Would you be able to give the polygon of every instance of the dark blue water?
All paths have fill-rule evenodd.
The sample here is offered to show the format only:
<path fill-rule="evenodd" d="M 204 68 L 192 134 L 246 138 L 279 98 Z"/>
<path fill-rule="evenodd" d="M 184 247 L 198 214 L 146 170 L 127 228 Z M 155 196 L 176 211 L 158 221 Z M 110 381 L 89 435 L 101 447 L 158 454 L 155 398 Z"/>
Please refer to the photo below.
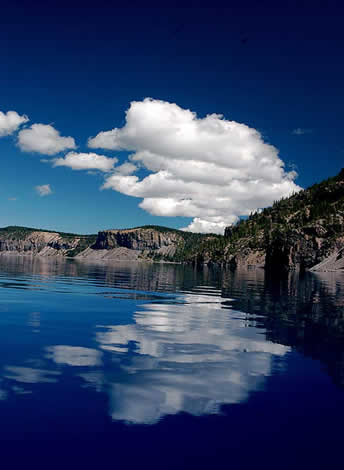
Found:
<path fill-rule="evenodd" d="M 0 458 L 4 468 L 155 468 L 253 468 L 341 468 L 344 416 L 344 274 L 308 274 L 301 277 L 294 273 L 279 279 L 265 275 L 264 270 L 232 271 L 162 264 L 91 264 L 69 260 L 10 257 L 0 257 Z"/>

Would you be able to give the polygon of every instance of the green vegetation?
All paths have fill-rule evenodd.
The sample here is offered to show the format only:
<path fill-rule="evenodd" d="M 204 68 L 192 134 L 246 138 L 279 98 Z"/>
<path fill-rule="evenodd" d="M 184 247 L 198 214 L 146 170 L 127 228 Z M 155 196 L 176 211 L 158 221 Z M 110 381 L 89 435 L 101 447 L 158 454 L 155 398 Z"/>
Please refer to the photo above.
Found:
<path fill-rule="evenodd" d="M 250 239 L 252 247 L 264 247 L 281 233 L 285 234 L 296 229 L 307 229 L 317 224 L 321 224 L 326 227 L 327 235 L 330 236 L 343 232 L 342 219 L 344 216 L 344 169 L 335 177 L 330 178 L 307 189 L 295 194 L 288 198 L 283 198 L 272 205 L 272 207 L 263 209 L 262 211 L 251 214 L 247 220 L 242 220 L 234 226 L 226 229 L 225 236 L 230 243 L 232 252 L 236 249 L 236 243 L 245 239 Z"/>
<path fill-rule="evenodd" d="M 154 225 L 145 225 L 143 226 L 139 226 L 127 229 L 118 229 L 121 230 L 131 230 L 142 229 L 140 230 L 148 229 L 152 229 L 159 232 L 164 233 L 171 232 L 181 234 L 188 233 L 178 229 L 170 228 L 164 226 Z"/>
<path fill-rule="evenodd" d="M 211 252 L 213 256 L 220 258 L 222 254 L 226 243 L 223 236 L 215 234 L 208 234 L 194 233 L 162 226 L 154 225 L 145 225 L 147 226 L 134 227 L 141 230 L 150 229 L 163 233 L 173 233 L 177 235 L 181 238 L 177 246 L 177 249 L 174 255 L 164 255 L 151 252 L 150 257 L 155 261 L 163 260 L 173 262 L 200 262 Z"/>

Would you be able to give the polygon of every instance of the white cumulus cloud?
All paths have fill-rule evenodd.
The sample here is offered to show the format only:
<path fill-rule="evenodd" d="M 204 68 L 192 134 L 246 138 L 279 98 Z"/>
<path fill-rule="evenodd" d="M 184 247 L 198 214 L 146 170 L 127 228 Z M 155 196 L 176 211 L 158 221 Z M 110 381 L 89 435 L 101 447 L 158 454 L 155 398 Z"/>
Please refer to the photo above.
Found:
<path fill-rule="evenodd" d="M 59 132 L 52 125 L 38 124 L 34 124 L 29 128 L 21 130 L 18 135 L 18 144 L 21 150 L 25 152 L 34 152 L 49 155 L 54 155 L 62 151 L 69 149 L 75 149 L 76 146 L 74 138 L 61 136 Z"/>
<path fill-rule="evenodd" d="M 64 166 L 72 168 L 74 170 L 99 170 L 103 172 L 108 172 L 112 170 L 115 164 L 118 161 L 117 158 L 111 158 L 101 155 L 94 153 L 82 153 L 70 152 L 63 158 L 58 158 L 54 160 L 53 164 L 56 168 L 56 166 Z"/>
<path fill-rule="evenodd" d="M 48 195 L 52 194 L 52 190 L 50 186 L 50 184 L 46 184 L 42 185 L 39 185 L 35 187 L 36 192 L 42 197 L 44 196 L 48 196 Z"/>
<path fill-rule="evenodd" d="M 279 157 L 277 148 L 265 142 L 258 131 L 244 124 L 224 119 L 222 115 L 212 114 L 200 119 L 194 112 L 182 108 L 176 104 L 147 98 L 139 102 L 132 102 L 126 114 L 126 126 L 99 133 L 88 141 L 88 147 L 132 151 L 128 164 L 136 164 L 147 169 L 151 173 L 142 179 L 127 172 L 115 172 L 106 178 L 103 189 L 112 189 L 133 197 L 144 198 L 139 206 L 155 216 L 179 216 L 192 217 L 193 221 L 185 230 L 222 233 L 225 226 L 234 222 L 242 215 L 247 215 L 258 208 L 265 207 L 281 197 L 285 197 L 301 189 L 293 182 L 297 175 L 294 171 L 286 172 L 283 161 Z"/>
<path fill-rule="evenodd" d="M 28 117 L 25 115 L 20 115 L 14 111 L 9 111 L 6 113 L 0 111 L 0 137 L 9 135 L 16 131 L 21 125 L 29 121 Z"/>

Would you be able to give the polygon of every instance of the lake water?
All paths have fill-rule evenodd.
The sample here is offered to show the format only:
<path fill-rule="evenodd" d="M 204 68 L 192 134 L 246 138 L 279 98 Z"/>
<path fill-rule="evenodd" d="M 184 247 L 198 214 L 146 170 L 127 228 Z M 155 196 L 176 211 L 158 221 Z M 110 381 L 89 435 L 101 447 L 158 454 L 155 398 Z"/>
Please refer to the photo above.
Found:
<path fill-rule="evenodd" d="M 266 276 L 263 270 L 230 271 L 165 264 L 92 264 L 70 260 L 1 256 L 0 264 L 0 457 L 3 468 L 141 468 L 180 468 L 287 469 L 341 468 L 344 416 L 344 273 L 310 274 L 300 277 L 295 273 L 280 279 Z"/>

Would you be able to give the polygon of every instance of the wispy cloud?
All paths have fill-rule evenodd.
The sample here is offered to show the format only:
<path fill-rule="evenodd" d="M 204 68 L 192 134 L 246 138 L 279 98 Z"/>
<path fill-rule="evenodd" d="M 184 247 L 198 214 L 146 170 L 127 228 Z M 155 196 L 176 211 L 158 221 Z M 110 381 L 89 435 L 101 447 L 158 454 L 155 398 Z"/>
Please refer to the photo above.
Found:
<path fill-rule="evenodd" d="M 51 188 L 50 184 L 43 184 L 45 185 L 41 185 L 35 186 L 35 188 L 36 192 L 42 197 L 47 196 L 53 193 L 52 189 Z"/>
<path fill-rule="evenodd" d="M 294 135 L 300 135 L 309 134 L 313 132 L 312 129 L 301 128 L 297 128 L 292 131 L 293 136 Z"/>

